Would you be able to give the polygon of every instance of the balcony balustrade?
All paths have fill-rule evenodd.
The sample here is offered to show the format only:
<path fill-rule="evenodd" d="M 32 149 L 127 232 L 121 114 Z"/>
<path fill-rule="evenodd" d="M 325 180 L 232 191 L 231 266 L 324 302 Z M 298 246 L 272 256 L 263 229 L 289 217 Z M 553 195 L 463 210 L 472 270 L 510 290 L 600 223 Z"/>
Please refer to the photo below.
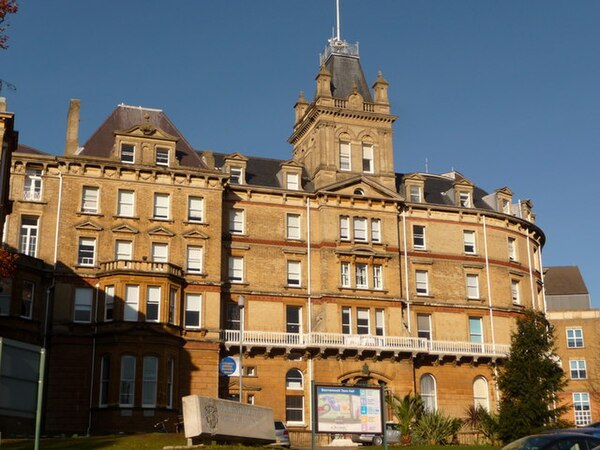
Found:
<path fill-rule="evenodd" d="M 246 348 L 263 347 L 270 351 L 274 348 L 283 348 L 287 350 L 316 348 L 322 351 L 329 349 L 335 349 L 341 353 L 345 350 L 355 350 L 361 353 L 365 351 L 373 351 L 377 354 L 384 352 L 390 352 L 396 355 L 400 353 L 427 354 L 442 356 L 469 357 L 478 358 L 482 357 L 495 358 L 503 358 L 508 356 L 510 349 L 509 345 L 499 344 L 430 340 L 414 337 L 360 335 L 316 332 L 312 333 L 293 333 L 244 330 L 243 337 L 243 344 Z M 222 335 L 222 340 L 227 349 L 240 344 L 240 330 L 223 330 Z"/>
<path fill-rule="evenodd" d="M 164 262 L 141 261 L 125 260 L 116 260 L 112 261 L 104 262 L 99 263 L 100 267 L 100 272 L 103 273 L 123 271 L 145 272 L 152 273 L 160 273 L 179 277 L 183 277 L 183 272 L 181 268 L 170 263 Z"/>

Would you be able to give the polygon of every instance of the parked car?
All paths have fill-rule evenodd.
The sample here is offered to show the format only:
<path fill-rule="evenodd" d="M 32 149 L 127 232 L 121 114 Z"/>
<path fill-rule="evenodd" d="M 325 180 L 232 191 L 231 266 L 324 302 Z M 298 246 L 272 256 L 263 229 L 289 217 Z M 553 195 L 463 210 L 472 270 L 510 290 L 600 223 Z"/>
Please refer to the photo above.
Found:
<path fill-rule="evenodd" d="M 600 427 L 585 426 L 587 427 L 572 428 L 562 429 L 558 429 L 546 431 L 541 434 L 556 433 L 577 433 L 589 435 L 600 438 Z"/>
<path fill-rule="evenodd" d="M 521 438 L 503 447 L 502 450 L 590 450 L 600 445 L 600 438 L 585 434 L 572 432 L 558 432 L 556 433 L 550 433 L 533 435 Z"/>
<path fill-rule="evenodd" d="M 383 434 L 353 434 L 351 438 L 353 443 L 359 443 L 365 445 L 375 445 L 377 446 L 383 444 Z M 400 443 L 400 438 L 401 434 L 399 429 L 398 424 L 389 422 L 390 423 L 386 423 L 385 430 L 387 442 L 389 444 L 393 444 Z"/>
<path fill-rule="evenodd" d="M 289 433 L 285 424 L 281 421 L 274 421 L 275 432 L 276 442 L 270 445 L 279 446 L 290 448 L 291 444 L 290 442 Z"/>

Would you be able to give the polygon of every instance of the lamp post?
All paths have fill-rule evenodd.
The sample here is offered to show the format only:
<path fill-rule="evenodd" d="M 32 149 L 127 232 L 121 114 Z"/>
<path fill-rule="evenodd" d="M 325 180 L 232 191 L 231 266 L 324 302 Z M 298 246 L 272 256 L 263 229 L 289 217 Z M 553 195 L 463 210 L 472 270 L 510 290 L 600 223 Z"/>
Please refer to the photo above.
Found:
<path fill-rule="evenodd" d="M 243 401 L 243 343 L 244 321 L 244 316 L 245 298 L 242 294 L 238 298 L 238 306 L 240 315 L 239 319 L 240 331 L 239 354 L 239 402 L 242 403 Z"/>

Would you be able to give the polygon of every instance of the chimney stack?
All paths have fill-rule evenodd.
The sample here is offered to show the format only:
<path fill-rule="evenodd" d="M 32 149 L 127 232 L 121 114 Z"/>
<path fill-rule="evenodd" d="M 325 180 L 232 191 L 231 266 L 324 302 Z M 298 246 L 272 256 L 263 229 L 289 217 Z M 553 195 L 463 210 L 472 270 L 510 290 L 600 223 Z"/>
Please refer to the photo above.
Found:
<path fill-rule="evenodd" d="M 0 97 L 0 112 L 6 112 L 7 110 L 7 105 L 6 98 L 4 97 Z"/>
<path fill-rule="evenodd" d="M 79 146 L 78 137 L 80 110 L 80 99 L 71 99 L 67 119 L 67 128 L 66 135 L 65 156 L 75 156 Z"/>

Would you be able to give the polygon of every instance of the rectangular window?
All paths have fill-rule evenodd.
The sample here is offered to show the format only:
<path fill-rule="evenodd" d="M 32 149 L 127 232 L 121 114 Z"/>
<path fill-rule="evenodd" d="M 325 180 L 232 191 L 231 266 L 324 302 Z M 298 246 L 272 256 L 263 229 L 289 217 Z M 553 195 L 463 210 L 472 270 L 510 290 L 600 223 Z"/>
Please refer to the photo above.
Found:
<path fill-rule="evenodd" d="M 293 423 L 304 423 L 304 397 L 301 395 L 286 395 L 286 421 L 288 424 Z"/>
<path fill-rule="evenodd" d="M 115 260 L 124 260 L 128 261 L 132 260 L 132 241 L 117 240 L 115 243 Z"/>
<path fill-rule="evenodd" d="M 154 193 L 154 207 L 153 218 L 155 219 L 164 220 L 169 219 L 170 215 L 169 210 L 169 194 L 159 193 Z"/>
<path fill-rule="evenodd" d="M 143 364 L 142 397 L 142 407 L 147 408 L 153 408 L 156 406 L 157 390 L 158 366 L 158 358 L 153 356 L 145 356 L 143 359 Z"/>
<path fill-rule="evenodd" d="M 177 290 L 172 288 L 170 289 L 169 298 L 168 320 L 168 323 L 173 324 L 175 324 L 176 318 L 176 314 L 175 316 L 176 311 L 177 297 Z"/>
<path fill-rule="evenodd" d="M 240 330 L 240 308 L 237 303 L 227 302 L 227 323 L 226 328 L 232 330 Z"/>
<path fill-rule="evenodd" d="M 466 279 L 467 299 L 480 299 L 479 292 L 479 276 L 476 274 L 466 274 Z"/>
<path fill-rule="evenodd" d="M 351 171 L 351 158 L 350 143 L 348 142 L 340 141 L 339 155 L 340 163 L 340 170 L 345 171 Z"/>
<path fill-rule="evenodd" d="M 139 285 L 126 285 L 125 290 L 125 300 L 124 307 L 123 320 L 128 321 L 138 321 L 139 301 Z"/>
<path fill-rule="evenodd" d="M 168 166 L 169 164 L 169 151 L 167 148 L 163 148 L 157 147 L 156 150 L 156 165 Z"/>
<path fill-rule="evenodd" d="M 5 316 L 9 315 L 11 311 L 12 288 L 14 284 L 14 280 L 11 278 L 0 278 L 0 315 Z"/>
<path fill-rule="evenodd" d="M 243 169 L 238 167 L 231 167 L 230 170 L 230 183 L 233 184 L 243 184 Z"/>
<path fill-rule="evenodd" d="M 567 348 L 584 348 L 583 330 L 580 328 L 566 328 L 567 338 Z"/>
<path fill-rule="evenodd" d="M 187 248 L 187 272 L 194 273 L 202 273 L 203 259 L 203 247 L 189 246 Z"/>
<path fill-rule="evenodd" d="M 233 283 L 242 283 L 244 280 L 243 257 L 237 257 L 231 256 L 233 257 L 229 257 L 229 262 L 228 266 L 229 272 L 229 281 Z"/>
<path fill-rule="evenodd" d="M 416 186 L 412 185 L 410 187 L 410 201 L 414 203 L 420 203 L 422 200 L 422 190 L 420 186 Z"/>
<path fill-rule="evenodd" d="M 95 256 L 96 240 L 93 238 L 79 238 L 78 257 L 78 265 L 85 266 L 94 266 L 95 262 Z"/>
<path fill-rule="evenodd" d="M 587 425 L 591 423 L 591 415 L 590 400 L 589 393 L 585 392 L 573 392 L 573 404 L 575 419 L 575 426 L 583 426 Z"/>
<path fill-rule="evenodd" d="M 134 191 L 124 190 L 118 190 L 118 202 L 117 215 L 124 217 L 134 217 L 134 201 L 135 195 Z"/>
<path fill-rule="evenodd" d="M 119 407 L 133 407 L 134 403 L 135 387 L 135 373 L 136 357 L 129 355 L 124 355 L 121 359 L 120 393 L 119 398 Z"/>
<path fill-rule="evenodd" d="M 203 220 L 204 199 L 201 197 L 188 197 L 188 221 L 193 222 L 202 222 Z"/>
<path fill-rule="evenodd" d="M 428 276 L 428 271 L 418 270 L 415 272 L 416 290 L 417 295 L 429 295 Z"/>
<path fill-rule="evenodd" d="M 151 249 L 152 253 L 152 262 L 159 262 L 164 263 L 168 262 L 169 251 L 167 243 L 152 243 Z"/>
<path fill-rule="evenodd" d="M 516 261 L 517 259 L 516 243 L 516 239 L 514 238 L 509 237 L 508 240 L 508 252 L 509 260 L 512 261 Z"/>
<path fill-rule="evenodd" d="M 348 216 L 340 216 L 340 227 L 339 225 L 340 240 L 344 241 L 345 240 L 350 240 L 350 235 L 349 220 L 350 220 Z"/>
<path fill-rule="evenodd" d="M 161 290 L 161 286 L 148 286 L 147 289 L 146 317 L 146 321 L 151 322 L 159 322 L 160 314 Z"/>
<path fill-rule="evenodd" d="M 354 226 L 354 241 L 367 242 L 367 220 L 364 218 L 354 218 L 353 222 Z"/>
<path fill-rule="evenodd" d="M 248 394 L 247 397 L 247 404 L 254 405 L 255 403 L 255 395 L 253 394 Z"/>
<path fill-rule="evenodd" d="M 432 339 L 431 322 L 431 315 L 427 314 L 417 314 L 417 319 L 418 337 L 430 340 Z"/>
<path fill-rule="evenodd" d="M 569 364 L 570 366 L 570 373 L 571 379 L 577 380 L 582 379 L 586 379 L 587 377 L 586 364 L 585 360 L 570 360 Z"/>
<path fill-rule="evenodd" d="M 174 389 L 174 378 L 175 362 L 172 358 L 168 360 L 167 369 L 167 393 L 166 391 L 167 396 L 166 407 L 170 409 L 174 408 L 173 407 Z"/>
<path fill-rule="evenodd" d="M 20 252 L 28 256 L 37 257 L 38 224 L 38 217 L 32 216 L 22 216 L 21 220 L 20 239 Z"/>
<path fill-rule="evenodd" d="M 346 262 L 342 262 L 340 267 L 341 269 L 341 286 L 344 287 L 349 287 L 351 286 L 350 277 L 350 264 Z"/>
<path fill-rule="evenodd" d="M 511 212 L 511 204 L 509 200 L 504 199 L 503 198 L 501 202 L 502 208 L 502 212 L 506 214 L 510 214 Z"/>
<path fill-rule="evenodd" d="M 90 323 L 92 319 L 92 309 L 93 293 L 93 289 L 89 288 L 76 288 L 75 291 L 74 312 L 73 319 L 74 322 L 86 323 Z"/>
<path fill-rule="evenodd" d="M 238 209 L 232 209 L 229 214 L 229 232 L 233 234 L 244 234 L 244 210 Z"/>
<path fill-rule="evenodd" d="M 357 334 L 362 335 L 366 335 L 370 334 L 370 312 L 368 308 L 357 308 Z"/>
<path fill-rule="evenodd" d="M 373 289 L 379 290 L 383 289 L 383 274 L 382 265 L 373 265 Z"/>
<path fill-rule="evenodd" d="M 298 261 L 287 261 L 287 285 L 292 286 L 299 287 L 301 284 L 301 263 Z"/>
<path fill-rule="evenodd" d="M 464 207 L 466 208 L 471 207 L 471 194 L 468 192 L 463 191 L 459 193 L 459 206 Z"/>
<path fill-rule="evenodd" d="M 41 201 L 42 181 L 42 171 L 38 169 L 27 169 L 25 174 L 25 178 L 23 195 L 23 199 L 27 201 Z"/>
<path fill-rule="evenodd" d="M 342 333 L 345 334 L 351 334 L 352 329 L 351 308 L 349 307 L 342 307 Z"/>
<path fill-rule="evenodd" d="M 475 237 L 475 232 L 471 230 L 464 230 L 463 232 L 464 252 L 467 254 L 475 254 L 476 252 Z"/>
<path fill-rule="evenodd" d="M 32 318 L 35 284 L 31 282 L 27 281 L 23 281 L 22 287 L 21 304 L 21 317 L 25 318 L 30 319 Z"/>
<path fill-rule="evenodd" d="M 98 213 L 98 206 L 99 188 L 97 187 L 84 186 L 82 189 L 82 200 L 81 211 L 85 213 Z"/>
<path fill-rule="evenodd" d="M 286 188 L 290 190 L 299 190 L 299 175 L 295 173 L 287 173 L 286 176 Z"/>
<path fill-rule="evenodd" d="M 373 173 L 374 171 L 373 144 L 363 144 L 362 149 L 362 156 L 363 172 L 369 173 Z"/>
<path fill-rule="evenodd" d="M 300 215 L 296 214 L 286 214 L 286 235 L 287 239 L 296 239 L 296 240 L 300 239 Z"/>
<path fill-rule="evenodd" d="M 384 310 L 382 309 L 376 309 L 375 312 L 376 323 L 375 325 L 376 329 L 375 329 L 377 337 L 378 336 L 383 336 L 385 335 L 384 322 Z"/>
<path fill-rule="evenodd" d="M 469 338 L 470 342 L 475 343 L 483 343 L 482 319 L 483 318 L 477 317 L 469 317 Z"/>
<path fill-rule="evenodd" d="M 127 144 L 123 143 L 121 145 L 121 162 L 124 163 L 133 164 L 135 161 L 135 146 L 131 144 Z"/>
<path fill-rule="evenodd" d="M 186 294 L 185 324 L 185 328 L 200 328 L 201 324 L 201 300 L 202 298 L 200 294 Z"/>
<path fill-rule="evenodd" d="M 371 241 L 375 243 L 380 243 L 381 241 L 381 220 L 379 219 L 372 219 L 371 222 Z"/>
<path fill-rule="evenodd" d="M 368 288 L 367 264 L 357 263 L 355 266 L 356 283 L 356 287 L 359 288 Z"/>
<path fill-rule="evenodd" d="M 421 225 L 413 225 L 412 230 L 413 228 L 413 245 L 414 249 L 418 249 L 422 250 L 426 249 L 425 231 L 425 227 Z"/>
<path fill-rule="evenodd" d="M 520 284 L 518 280 L 511 280 L 511 295 L 513 304 L 520 304 Z"/>
<path fill-rule="evenodd" d="M 108 405 L 108 394 L 110 382 L 110 358 L 107 354 L 101 358 L 100 371 L 100 377 L 99 406 L 104 407 Z"/>
<path fill-rule="evenodd" d="M 286 333 L 295 333 L 297 334 L 302 332 L 301 319 L 301 314 L 302 310 L 300 306 L 286 305 Z"/>
<path fill-rule="evenodd" d="M 105 306 L 104 321 L 112 321 L 114 318 L 114 311 L 115 291 L 115 287 L 111 285 L 112 286 L 106 286 L 104 290 L 105 294 Z"/>

